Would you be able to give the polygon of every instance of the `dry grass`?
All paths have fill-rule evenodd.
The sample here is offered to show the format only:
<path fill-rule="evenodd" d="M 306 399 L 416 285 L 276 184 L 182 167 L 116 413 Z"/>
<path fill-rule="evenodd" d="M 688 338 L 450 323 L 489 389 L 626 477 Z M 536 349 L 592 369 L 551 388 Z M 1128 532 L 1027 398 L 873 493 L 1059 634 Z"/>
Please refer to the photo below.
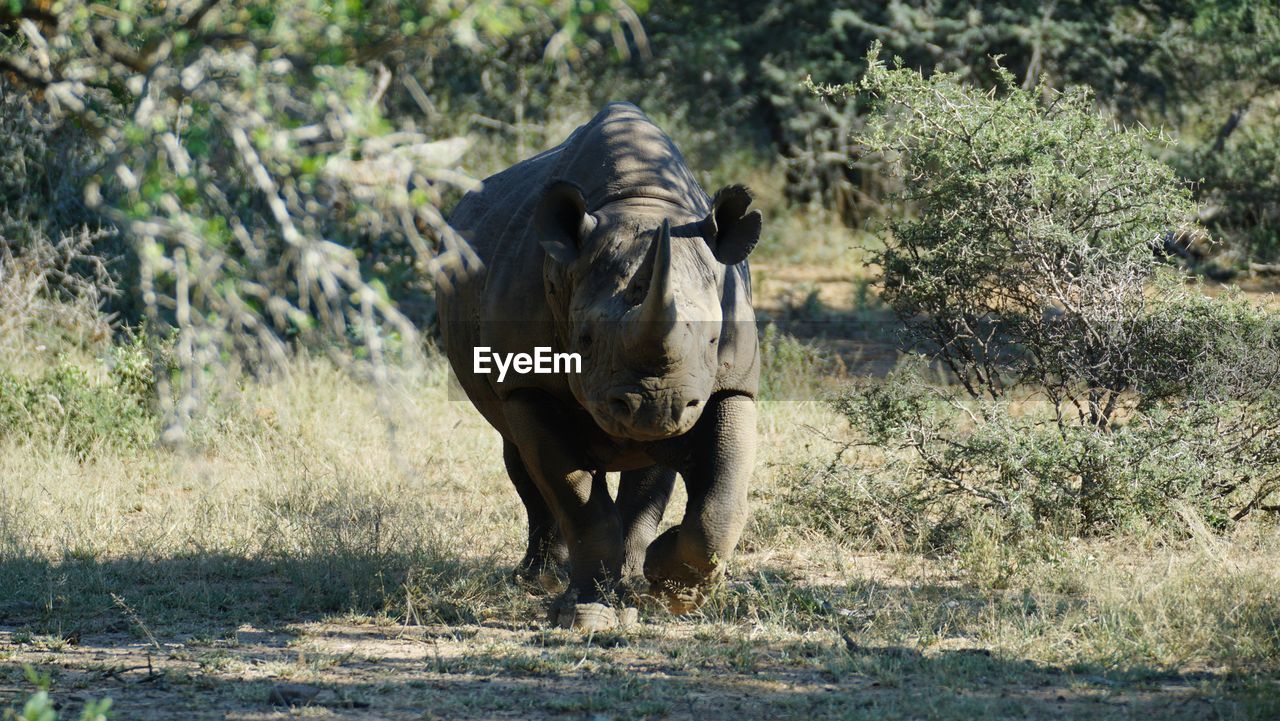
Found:
<path fill-rule="evenodd" d="M 846 718 L 1051 717 L 1274 718 L 1280 711 L 1280 571 L 1274 562 L 1280 543 L 1275 527 L 1254 526 L 1227 540 L 1201 532 L 1184 541 L 1153 538 L 1063 544 L 1055 554 L 1023 558 L 975 539 L 954 559 L 868 551 L 783 526 L 778 476 L 788 466 L 832 451 L 809 427 L 831 427 L 838 419 L 816 402 L 767 403 L 762 414 L 763 454 L 756 482 L 756 513 L 730 581 L 695 618 L 650 617 L 629 633 L 590 638 L 547 628 L 539 620 L 546 601 L 513 588 L 504 576 L 521 551 L 522 512 L 502 470 L 498 438 L 467 404 L 447 400 L 443 367 L 436 361 L 400 375 L 381 403 L 367 387 L 323 363 L 304 364 L 276 383 L 248 385 L 200 430 L 200 451 L 102 454 L 82 464 L 58 448 L 6 445 L 0 452 L 0 696 L 0 708 L 23 692 L 19 664 L 32 663 L 54 672 L 53 697 L 74 707 L 87 698 L 112 696 L 122 718 L 187 716 L 270 718 L 284 713 L 266 703 L 272 684 L 303 683 L 320 692 L 305 715 L 315 717 L 458 718 L 502 716 L 656 718 L 816 716 Z"/>

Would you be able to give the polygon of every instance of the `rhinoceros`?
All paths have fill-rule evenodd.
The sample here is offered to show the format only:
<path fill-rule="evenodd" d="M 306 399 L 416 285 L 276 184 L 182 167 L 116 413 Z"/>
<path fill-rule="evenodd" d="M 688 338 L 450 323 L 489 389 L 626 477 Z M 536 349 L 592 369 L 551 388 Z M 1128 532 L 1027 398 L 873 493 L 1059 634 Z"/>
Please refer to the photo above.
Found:
<path fill-rule="evenodd" d="M 746 258 L 759 239 L 763 218 L 744 185 L 729 185 L 710 198 L 696 180 L 673 141 L 634 104 L 613 102 L 555 147 L 485 179 L 481 188 L 462 197 L 448 220 L 478 258 L 441 283 L 437 304 L 445 353 L 466 396 L 503 438 L 505 468 L 528 513 L 528 545 L 515 577 L 537 582 L 556 569 L 567 575 L 567 587 L 551 607 L 552 622 L 589 631 L 627 622 L 635 612 L 627 597 L 658 598 L 676 613 L 696 608 L 733 553 L 747 517 L 748 482 L 753 472 L 760 359 Z M 499 373 L 492 363 L 477 371 L 478 352 L 494 358 L 539 350 L 578 354 L 581 372 Z M 656 536 L 678 472 L 689 498 L 682 522 Z M 606 483 L 607 472 L 621 472 L 615 501 Z"/>

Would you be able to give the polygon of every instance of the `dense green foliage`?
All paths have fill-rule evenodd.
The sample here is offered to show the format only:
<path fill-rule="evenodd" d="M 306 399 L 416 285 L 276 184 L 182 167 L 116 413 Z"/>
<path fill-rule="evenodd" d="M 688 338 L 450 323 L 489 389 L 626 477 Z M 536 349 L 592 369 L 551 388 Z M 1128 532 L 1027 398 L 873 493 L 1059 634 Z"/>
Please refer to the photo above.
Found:
<path fill-rule="evenodd" d="M 866 48 L 877 41 L 911 68 L 955 73 L 962 82 L 986 88 L 996 81 L 989 58 L 997 56 L 1025 89 L 1040 84 L 1060 90 L 1079 85 L 1094 88 L 1094 101 L 1126 122 L 1165 129 L 1179 139 L 1175 146 L 1159 149 L 1194 187 L 1211 231 L 1226 243 L 1227 264 L 1276 258 L 1280 248 L 1276 230 L 1280 212 L 1274 169 L 1280 154 L 1276 136 L 1280 80 L 1280 13 L 1273 4 L 1243 0 L 1160 1 L 1147 3 L 1066 1 L 1051 3 L 975 4 L 920 1 L 832 3 L 824 0 L 677 3 L 658 0 L 643 18 L 652 50 L 652 61 L 607 69 L 611 82 L 589 87 L 596 102 L 620 91 L 678 118 L 690 136 L 712 138 L 719 153 L 726 137 L 786 166 L 787 196 L 797 203 L 816 202 L 840 212 L 853 224 L 879 211 L 897 181 L 877 159 L 857 154 L 849 134 L 861 130 L 869 112 L 864 96 L 819 100 L 799 87 L 806 76 L 819 83 L 843 83 L 861 76 Z"/>

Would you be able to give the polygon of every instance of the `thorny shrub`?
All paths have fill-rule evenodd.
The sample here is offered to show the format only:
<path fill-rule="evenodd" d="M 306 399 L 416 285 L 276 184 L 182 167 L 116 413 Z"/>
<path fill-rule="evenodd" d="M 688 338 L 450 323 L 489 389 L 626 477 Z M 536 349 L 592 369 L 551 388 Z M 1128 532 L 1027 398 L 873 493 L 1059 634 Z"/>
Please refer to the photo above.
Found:
<path fill-rule="evenodd" d="M 820 520 L 819 525 L 864 535 L 884 523 L 906 536 L 937 539 L 984 510 L 997 514 L 1010 534 L 1044 530 L 1060 535 L 1107 532 L 1142 524 L 1175 525 L 1189 507 L 1219 529 L 1257 512 L 1280 509 L 1280 341 L 1274 315 L 1235 294 L 1209 298 L 1166 270 L 1152 251 L 1164 233 L 1193 217 L 1188 194 L 1167 167 L 1149 157 L 1144 146 L 1162 139 L 1153 131 L 1117 127 L 1091 107 L 1087 93 L 1020 89 L 1009 74 L 992 94 L 973 90 L 942 73 L 926 79 L 913 70 L 885 68 L 873 50 L 861 89 L 878 99 L 880 111 L 861 140 L 868 150 L 897 158 L 915 214 L 890 222 L 877 262 L 883 269 L 883 294 L 917 351 L 949 372 L 951 383 L 928 385 L 911 367 L 887 379 L 858 381 L 833 402 L 856 433 L 846 450 L 865 446 L 877 455 L 877 470 L 844 461 L 802 469 L 794 488 L 835 488 L 850 517 Z"/>

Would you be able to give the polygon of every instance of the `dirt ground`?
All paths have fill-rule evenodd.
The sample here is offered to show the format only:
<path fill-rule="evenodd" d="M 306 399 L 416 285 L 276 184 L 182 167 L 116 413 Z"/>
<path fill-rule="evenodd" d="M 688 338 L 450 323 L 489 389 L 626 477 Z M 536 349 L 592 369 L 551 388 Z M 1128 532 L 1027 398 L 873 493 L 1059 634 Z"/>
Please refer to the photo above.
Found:
<path fill-rule="evenodd" d="M 13 630 L 0 632 L 0 645 L 19 651 L 8 663 L 20 661 L 58 670 L 56 701 L 72 712 L 90 698 L 112 697 L 116 719 L 273 719 L 294 718 L 511 719 L 1042 718 L 1255 718 L 1250 694 L 1277 692 L 1245 688 L 1225 694 L 1212 674 L 1169 674 L 1136 678 L 1001 659 L 985 649 L 953 642 L 925 651 L 904 647 L 863 647 L 850 635 L 838 640 L 844 656 L 835 666 L 821 639 L 798 644 L 754 640 L 751 628 L 738 629 L 692 668 L 680 658 L 679 638 L 693 644 L 701 629 L 696 621 L 673 622 L 595 638 L 503 618 L 476 624 L 412 626 L 332 621 L 298 621 L 264 629 L 244 624 L 222 638 L 158 637 L 154 640 L 116 632 L 81 636 L 72 642 L 53 639 L 16 641 Z M 20 689 L 10 686 L 0 689 L 0 703 L 13 702 Z M 735 658 L 733 645 L 751 644 L 746 658 Z"/>

